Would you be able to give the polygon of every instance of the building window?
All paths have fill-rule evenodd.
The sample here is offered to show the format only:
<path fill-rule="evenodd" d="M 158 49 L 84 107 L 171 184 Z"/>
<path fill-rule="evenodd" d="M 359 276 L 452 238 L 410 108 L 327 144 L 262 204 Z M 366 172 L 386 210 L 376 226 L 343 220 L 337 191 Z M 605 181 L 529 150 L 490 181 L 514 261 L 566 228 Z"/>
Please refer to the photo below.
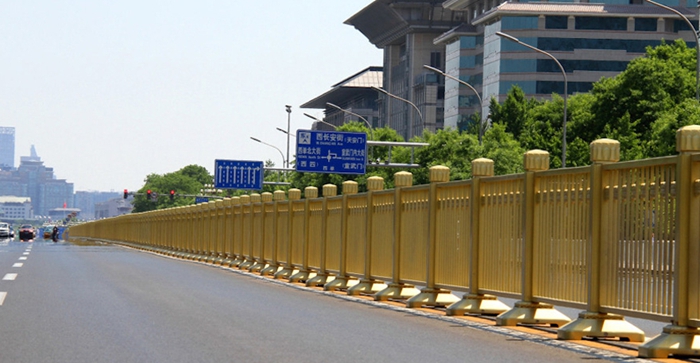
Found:
<path fill-rule="evenodd" d="M 612 30 L 627 31 L 627 18 L 598 17 L 576 17 L 575 22 L 575 29 L 580 30 Z"/>
<path fill-rule="evenodd" d="M 655 18 L 635 18 L 635 31 L 654 31 L 654 33 L 657 29 L 657 19 Z"/>
<path fill-rule="evenodd" d="M 685 31 L 692 31 L 692 30 L 687 23 L 683 20 L 675 20 L 674 23 L 674 32 Z M 691 20 L 691 23 L 697 30 L 698 26 L 698 21 L 696 20 Z"/>
<path fill-rule="evenodd" d="M 431 52 L 430 57 L 430 66 L 436 68 L 440 68 L 442 67 L 441 60 L 441 53 L 439 52 Z"/>
<path fill-rule="evenodd" d="M 568 27 L 568 17 L 566 16 L 547 16 L 545 19 L 545 29 L 567 29 Z"/>
<path fill-rule="evenodd" d="M 534 29 L 538 29 L 538 16 L 532 17 L 503 17 L 501 21 L 501 29 L 504 30 Z"/>

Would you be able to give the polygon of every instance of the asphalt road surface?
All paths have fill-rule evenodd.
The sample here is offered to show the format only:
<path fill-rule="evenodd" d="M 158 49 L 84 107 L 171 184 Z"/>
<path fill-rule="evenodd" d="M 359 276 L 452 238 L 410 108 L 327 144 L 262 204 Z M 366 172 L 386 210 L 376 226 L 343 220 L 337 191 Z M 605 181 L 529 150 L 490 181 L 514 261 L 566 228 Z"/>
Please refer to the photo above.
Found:
<path fill-rule="evenodd" d="M 80 245 L 39 240 L 28 244 L 16 241 L 0 241 L 0 362 L 351 362 L 587 362 L 591 360 L 628 362 L 638 360 L 631 357 L 624 358 L 594 350 L 588 350 L 566 342 L 552 341 L 493 327 L 481 328 L 423 316 L 404 309 L 383 307 L 373 303 L 276 282 L 228 269 L 174 259 L 112 245 Z"/>

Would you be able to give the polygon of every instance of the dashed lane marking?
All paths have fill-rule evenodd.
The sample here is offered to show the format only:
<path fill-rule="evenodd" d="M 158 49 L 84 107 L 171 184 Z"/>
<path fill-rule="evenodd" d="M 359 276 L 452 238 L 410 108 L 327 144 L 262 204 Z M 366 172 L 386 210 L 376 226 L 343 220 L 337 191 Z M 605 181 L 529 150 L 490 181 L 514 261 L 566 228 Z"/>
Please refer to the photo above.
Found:
<path fill-rule="evenodd" d="M 23 267 L 23 263 L 16 263 L 11 267 Z"/>
<path fill-rule="evenodd" d="M 3 278 L 3 280 L 11 281 L 15 280 L 18 274 L 16 273 L 7 273 Z"/>
<path fill-rule="evenodd" d="M 27 252 L 24 252 L 23 255 L 28 255 L 31 253 Z"/>
<path fill-rule="evenodd" d="M 7 295 L 7 292 L 0 292 L 0 306 L 2 306 Z"/>
<path fill-rule="evenodd" d="M 27 257 L 20 257 L 19 260 L 27 260 Z"/>

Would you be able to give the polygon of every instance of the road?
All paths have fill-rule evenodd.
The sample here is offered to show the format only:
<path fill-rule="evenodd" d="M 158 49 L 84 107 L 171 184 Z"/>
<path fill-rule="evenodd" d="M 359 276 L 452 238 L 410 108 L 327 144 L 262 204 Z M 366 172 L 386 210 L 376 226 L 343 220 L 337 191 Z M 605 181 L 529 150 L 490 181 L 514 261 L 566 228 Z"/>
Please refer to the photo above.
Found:
<path fill-rule="evenodd" d="M 0 241 L 0 292 L 6 293 L 0 307 L 0 362 L 351 362 L 481 362 L 581 362 L 592 359 L 603 361 L 634 361 L 638 359 L 611 356 L 601 351 L 581 349 L 570 343 L 542 339 L 493 327 L 486 329 L 423 316 L 405 309 L 393 308 L 344 296 L 282 283 L 223 268 L 183 261 L 117 246 L 105 245 L 77 245 L 39 240 L 31 243 Z"/>

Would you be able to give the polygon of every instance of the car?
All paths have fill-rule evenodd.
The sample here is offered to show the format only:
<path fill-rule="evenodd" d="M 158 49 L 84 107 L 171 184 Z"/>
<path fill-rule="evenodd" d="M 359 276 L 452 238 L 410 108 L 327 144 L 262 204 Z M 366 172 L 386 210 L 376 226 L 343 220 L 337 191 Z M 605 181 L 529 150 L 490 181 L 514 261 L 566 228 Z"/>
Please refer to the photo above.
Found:
<path fill-rule="evenodd" d="M 51 239 L 52 237 L 52 236 L 54 225 L 46 225 L 42 227 L 43 233 L 43 238 L 46 239 Z"/>
<path fill-rule="evenodd" d="M 36 238 L 36 232 L 33 226 L 28 224 L 26 225 L 22 225 L 19 230 L 19 235 L 20 241 L 23 241 L 32 240 Z"/>
<path fill-rule="evenodd" d="M 10 233 L 11 230 L 9 225 L 8 223 L 0 222 L 0 238 L 10 238 L 11 234 Z"/>

